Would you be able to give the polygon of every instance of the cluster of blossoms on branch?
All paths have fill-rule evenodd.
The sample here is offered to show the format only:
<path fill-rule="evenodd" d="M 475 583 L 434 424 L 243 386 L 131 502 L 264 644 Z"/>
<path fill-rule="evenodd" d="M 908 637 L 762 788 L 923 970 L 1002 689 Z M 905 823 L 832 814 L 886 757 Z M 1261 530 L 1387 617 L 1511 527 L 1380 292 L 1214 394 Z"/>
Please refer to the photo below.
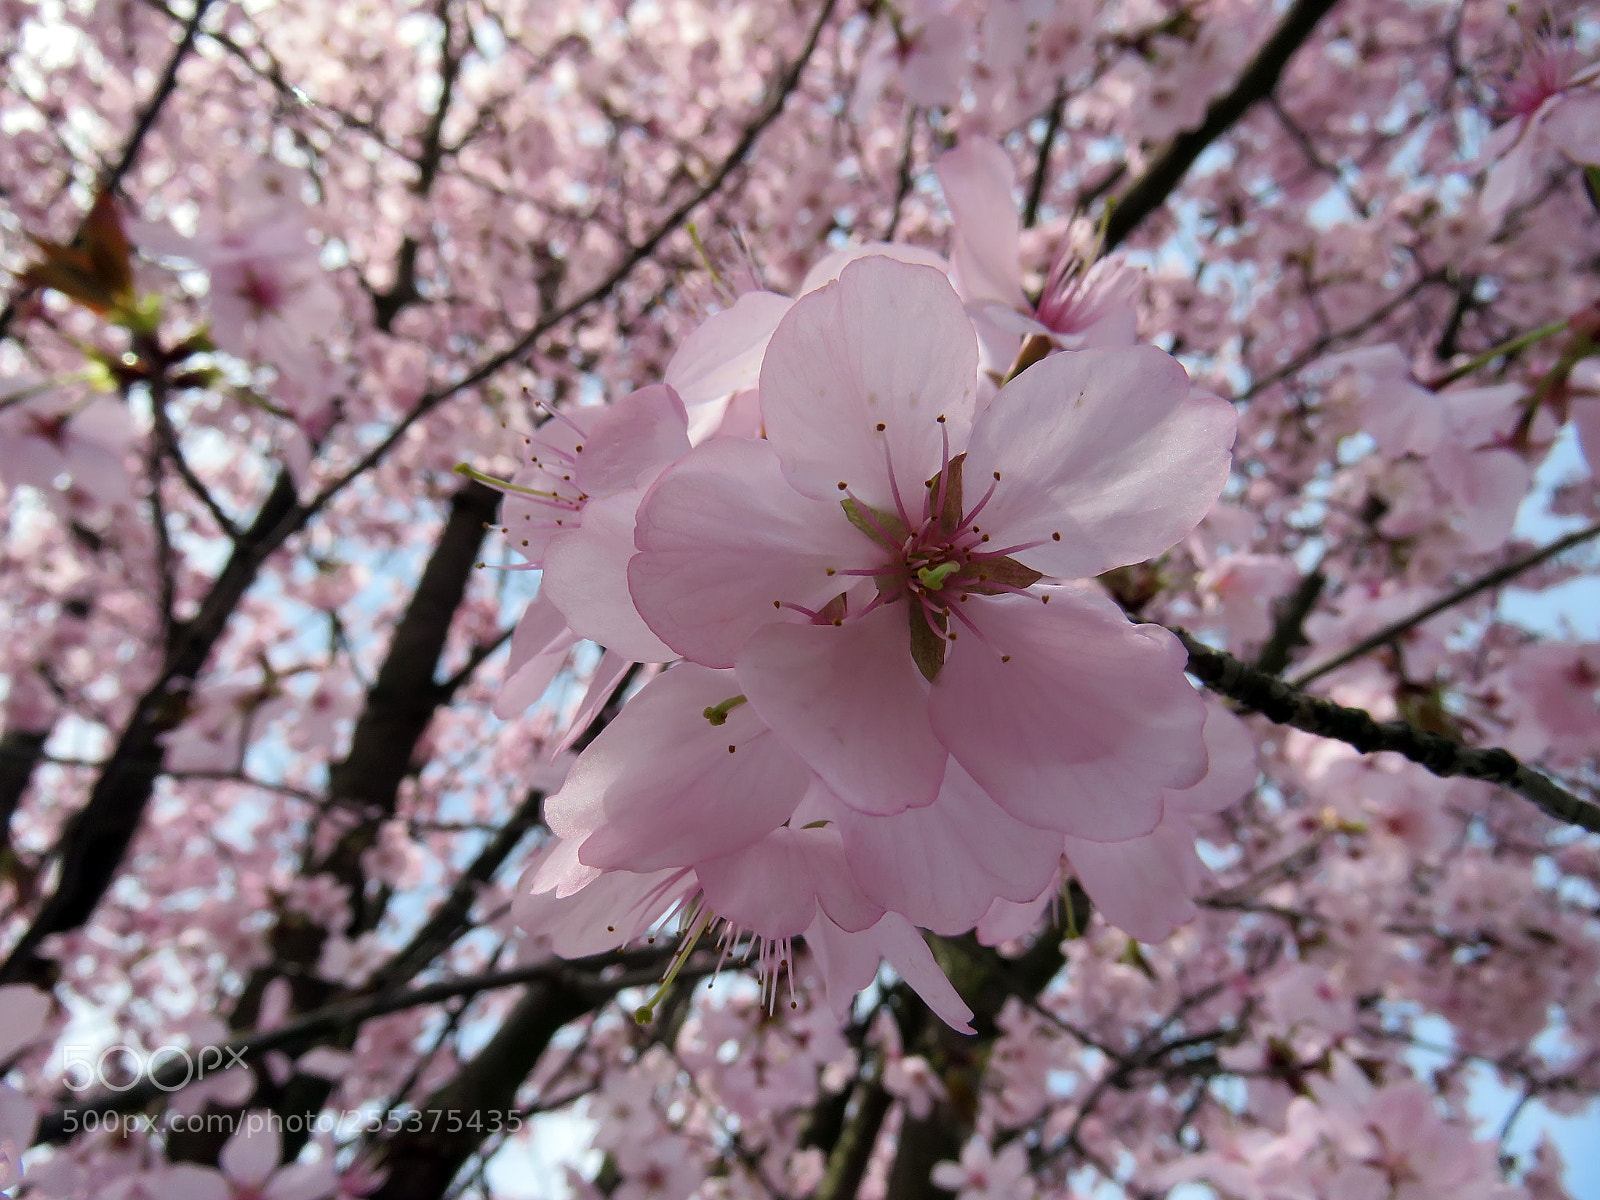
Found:
<path fill-rule="evenodd" d="M 690 448 L 690 414 L 671 384 L 650 385 L 595 413 L 561 417 L 525 441 L 526 467 L 509 482 L 503 519 L 511 544 L 543 570 L 542 597 L 572 631 L 630 662 L 667 663 L 581 756 L 544 811 L 556 840 L 530 878 L 529 930 L 545 934 L 608 911 L 603 930 L 569 933 L 586 954 L 634 940 L 678 907 L 688 948 L 709 925 L 756 937 L 766 971 L 791 964 L 791 940 L 803 935 L 822 965 L 827 996 L 841 1015 L 885 958 L 953 1025 L 970 1016 L 911 927 L 1004 940 L 1028 925 L 1072 873 L 1108 917 L 1144 940 L 1160 940 L 1189 915 L 1202 871 L 1187 815 L 1232 803 L 1255 782 L 1254 745 L 1228 712 L 1208 707 L 1184 676 L 1185 651 L 1166 629 L 1132 623 L 1106 594 L 1070 583 L 1161 554 L 1196 527 L 1226 482 L 1235 421 L 1231 405 L 1193 389 L 1181 365 L 1152 346 L 1105 347 L 1049 354 L 999 385 L 981 371 L 977 329 L 945 270 L 900 258 L 891 244 L 832 263 L 750 352 L 743 298 L 693 345 L 694 381 L 718 377 L 754 413 L 761 438 L 715 431 Z M 560 904 L 592 887 L 605 898 Z M 550 623 L 536 606 L 524 622 Z"/>

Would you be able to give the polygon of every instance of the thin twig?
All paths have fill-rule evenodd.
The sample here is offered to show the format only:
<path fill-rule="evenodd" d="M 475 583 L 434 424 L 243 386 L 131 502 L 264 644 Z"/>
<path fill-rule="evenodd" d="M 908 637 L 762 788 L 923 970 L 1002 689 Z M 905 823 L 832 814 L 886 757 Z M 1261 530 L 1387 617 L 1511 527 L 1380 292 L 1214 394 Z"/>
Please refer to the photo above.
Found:
<path fill-rule="evenodd" d="M 1600 535 L 1600 521 L 1563 537 L 1545 547 L 1502 565 L 1459 587 L 1427 605 L 1391 623 L 1342 652 L 1290 680 L 1290 686 L 1302 689 L 1317 679 L 1391 642 L 1441 612 L 1502 584 L 1560 554 Z"/>
<path fill-rule="evenodd" d="M 158 452 L 168 459 L 187 488 L 209 513 L 222 531 L 230 540 L 237 541 L 240 536 L 239 526 L 222 509 L 208 489 L 191 468 L 182 452 L 177 433 L 166 407 L 165 386 L 157 388 L 152 377 L 151 396 L 153 422 Z M 156 371 L 163 372 L 166 365 L 158 358 L 151 360 Z"/>

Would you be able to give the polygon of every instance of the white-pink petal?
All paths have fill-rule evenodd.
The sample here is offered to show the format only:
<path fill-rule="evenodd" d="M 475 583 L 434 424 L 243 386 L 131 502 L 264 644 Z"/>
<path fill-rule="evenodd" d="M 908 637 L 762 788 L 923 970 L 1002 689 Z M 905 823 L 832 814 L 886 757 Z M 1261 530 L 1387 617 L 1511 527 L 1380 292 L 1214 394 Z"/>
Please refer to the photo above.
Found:
<path fill-rule="evenodd" d="M 628 565 L 636 551 L 634 543 L 635 520 L 642 491 L 631 490 L 589 500 L 580 527 L 553 537 L 546 552 L 540 596 L 561 611 L 572 631 L 636 662 L 663 663 L 678 655 L 655 635 L 636 610 L 628 588 Z"/>
<path fill-rule="evenodd" d="M 1163 553 L 1193 529 L 1211 508 L 1227 479 L 1237 418 L 1232 406 L 1217 397 L 1191 393 L 1187 375 L 1177 360 L 1151 346 L 1061 352 L 1044 359 L 1003 388 L 975 423 L 965 465 L 965 491 L 969 507 L 999 472 L 993 495 L 975 523 L 1005 545 L 1035 543 L 1015 556 L 1031 567 L 1062 579 L 1086 577 Z"/>
<path fill-rule="evenodd" d="M 945 439 L 958 450 L 966 441 L 975 404 L 978 352 L 975 331 L 948 279 L 936 269 L 905 264 L 882 256 L 868 256 L 846 266 L 839 280 L 801 298 L 784 318 L 766 350 L 759 390 L 767 433 L 794 488 L 821 501 L 838 501 L 846 490 L 873 508 L 892 510 L 897 507 L 890 473 L 907 505 L 920 517 L 923 484 L 943 466 Z"/>
<path fill-rule="evenodd" d="M 741 652 L 735 669 L 742 689 L 759 715 L 846 804 L 863 812 L 886 815 L 932 803 L 944 777 L 946 753 L 934 734 L 928 715 L 927 688 L 910 655 L 906 605 L 894 604 L 842 624 L 772 624 L 756 633 Z"/>
<path fill-rule="evenodd" d="M 564 958 L 580 958 L 613 950 L 644 933 L 684 896 L 693 884 L 693 873 L 679 870 L 666 870 L 645 874 L 618 871 L 602 873 L 575 894 L 559 895 L 554 891 L 533 893 L 527 872 L 519 884 L 519 895 L 512 901 L 512 922 L 530 935 L 548 939 L 551 951 Z"/>
<path fill-rule="evenodd" d="M 821 501 L 802 496 L 786 483 L 776 454 L 768 442 L 716 439 L 701 446 L 662 475 L 641 504 L 634 533 L 638 553 L 629 564 L 628 579 L 635 606 L 651 630 L 680 655 L 711 667 L 731 667 L 749 636 L 769 622 L 796 618 L 778 606 L 789 603 L 817 611 L 851 581 L 840 572 L 874 566 L 883 553 L 850 524 L 837 500 Z"/>
<path fill-rule="evenodd" d="M 860 931 L 873 925 L 884 915 L 882 907 L 871 902 L 859 889 L 845 864 L 839 831 L 830 827 L 791 828 L 785 825 L 738 852 L 696 863 L 695 871 L 710 910 L 741 929 L 772 940 L 797 936 L 811 926 L 820 908 L 830 921 L 848 931 Z"/>
<path fill-rule="evenodd" d="M 1161 941 L 1197 914 L 1193 898 L 1208 875 L 1195 850 L 1195 832 L 1186 815 L 1170 810 L 1158 828 L 1146 836 L 1113 843 L 1092 842 L 1068 836 L 1065 849 L 1076 877 L 1106 920 L 1143 943 Z"/>
<path fill-rule="evenodd" d="M 968 304 L 993 300 L 1012 309 L 1027 309 L 1022 283 L 1018 210 L 1014 194 L 1015 170 L 1008 154 L 994 141 L 982 138 L 967 138 L 939 158 L 934 166 L 953 219 L 952 275 L 957 291 Z"/>
<path fill-rule="evenodd" d="M 1134 627 L 1112 604 L 1069 589 L 1053 589 L 1046 604 L 1038 594 L 974 598 L 963 609 L 989 640 L 986 646 L 970 636 L 959 639 L 931 689 L 931 714 L 940 741 L 1001 807 L 1023 823 L 1099 841 L 1117 841 L 1150 833 L 1161 819 L 1166 790 L 1193 786 L 1205 772 L 1204 703 L 1183 676 L 1183 647 L 1159 627 Z"/>
<path fill-rule="evenodd" d="M 1215 701 L 1208 701 L 1202 734 L 1207 750 L 1208 766 L 1205 776 L 1193 787 L 1172 792 L 1168 798 L 1168 809 L 1174 807 L 1186 813 L 1214 813 L 1231 806 L 1254 788 L 1258 774 L 1256 741 L 1245 722 Z"/>
<path fill-rule="evenodd" d="M 504 681 L 493 705 L 493 713 L 502 720 L 518 716 L 542 696 L 567 661 L 569 652 L 579 639 L 567 626 L 564 615 L 542 593 L 530 603 L 513 631 Z"/>
<path fill-rule="evenodd" d="M 900 914 L 888 911 L 873 927 L 858 933 L 847 933 L 821 913 L 806 931 L 806 943 L 814 955 L 821 974 L 829 1007 L 843 1018 L 855 996 L 875 979 L 880 960 L 887 960 L 936 1015 L 961 1033 L 973 1033 L 969 1022 L 973 1014 L 938 965 L 919 932 Z"/>
<path fill-rule="evenodd" d="M 658 384 L 640 388 L 602 408 L 588 423 L 587 436 L 574 449 L 577 482 L 589 496 L 605 496 L 642 486 L 652 481 L 662 469 L 688 452 L 687 413 L 677 393 L 669 386 Z"/>
<path fill-rule="evenodd" d="M 686 406 L 694 407 L 738 391 L 755 388 L 768 341 L 792 303 L 789 297 L 766 291 L 752 291 L 739 296 L 732 307 L 711 316 L 685 339 L 668 363 L 663 377 L 676 390 Z"/>
<path fill-rule="evenodd" d="M 959 1033 L 974 1033 L 970 1021 L 973 1014 L 937 963 L 920 932 L 898 913 L 889 912 L 868 932 L 875 940 L 884 958 L 933 1012 Z"/>
<path fill-rule="evenodd" d="M 798 295 L 805 295 L 839 278 L 846 267 L 864 258 L 881 257 L 904 263 L 930 267 L 948 275 L 951 266 L 945 259 L 932 251 L 905 243 L 889 242 L 867 242 L 834 251 L 818 260 L 804 277 Z"/>
<path fill-rule="evenodd" d="M 776 738 L 747 704 L 731 706 L 722 725 L 713 725 L 703 712 L 738 696 L 738 683 L 729 675 L 685 663 L 651 680 L 578 759 L 561 790 L 546 801 L 546 818 L 553 829 L 589 829 L 578 855 L 586 866 L 642 872 L 682 866 L 749 846 L 778 826 L 793 812 L 812 777 L 802 761 Z"/>
<path fill-rule="evenodd" d="M 1023 824 L 998 807 L 957 762 L 951 761 L 935 803 L 891 816 L 870 816 L 841 806 L 836 818 L 854 876 L 869 897 L 932 932 L 953 936 L 977 926 L 997 898 L 1030 902 L 1048 887 L 1060 862 L 1061 835 Z"/>
<path fill-rule="evenodd" d="M 587 730 L 590 724 L 609 700 L 615 688 L 634 665 L 634 660 L 608 649 L 596 666 L 582 700 L 567 725 L 567 731 L 552 753 L 558 755 L 572 746 Z"/>

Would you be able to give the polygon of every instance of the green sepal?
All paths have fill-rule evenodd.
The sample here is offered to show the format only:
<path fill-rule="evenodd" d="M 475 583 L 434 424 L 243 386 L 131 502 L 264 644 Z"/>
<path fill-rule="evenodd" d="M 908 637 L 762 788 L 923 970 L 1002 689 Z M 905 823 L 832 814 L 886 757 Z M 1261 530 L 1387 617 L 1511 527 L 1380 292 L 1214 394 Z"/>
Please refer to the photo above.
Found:
<path fill-rule="evenodd" d="M 973 564 L 961 578 L 967 583 L 966 590 L 971 593 L 986 595 L 1004 594 L 1016 588 L 1028 588 L 1043 578 L 1042 573 L 1025 566 L 1008 556 Z"/>
<path fill-rule="evenodd" d="M 1600 214 L 1600 166 L 1584 166 L 1583 175 L 1583 180 L 1586 193 L 1592 208 Z"/>
<path fill-rule="evenodd" d="M 963 514 L 963 465 L 966 456 L 964 452 L 951 459 L 944 470 L 927 481 L 926 485 L 930 493 L 930 503 L 937 499 L 942 475 L 944 478 L 944 500 L 939 512 L 938 527 L 943 534 L 950 537 L 958 530 Z"/>
<path fill-rule="evenodd" d="M 947 647 L 946 640 L 929 625 L 924 609 L 919 605 L 913 604 L 909 607 L 910 649 L 912 658 L 924 678 L 932 683 L 943 666 Z"/>
<path fill-rule="evenodd" d="M 841 500 L 841 506 L 851 523 L 875 542 L 894 551 L 900 551 L 910 531 L 897 514 L 888 513 L 859 504 L 852 497 Z"/>

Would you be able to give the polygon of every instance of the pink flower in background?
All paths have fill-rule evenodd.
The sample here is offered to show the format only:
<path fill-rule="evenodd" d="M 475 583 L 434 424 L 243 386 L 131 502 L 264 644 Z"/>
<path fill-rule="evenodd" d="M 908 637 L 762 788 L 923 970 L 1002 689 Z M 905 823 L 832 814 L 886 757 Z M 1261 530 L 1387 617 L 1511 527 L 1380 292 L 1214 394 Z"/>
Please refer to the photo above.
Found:
<path fill-rule="evenodd" d="M 1040 335 L 1064 350 L 1133 345 L 1136 339 L 1136 314 L 1133 302 L 1139 277 L 1117 256 L 1087 264 L 1069 249 L 1061 252 L 1047 274 L 1036 305 L 1024 293 L 1018 212 L 1014 197 L 1015 173 L 1010 157 L 996 142 L 970 138 L 939 158 L 936 170 L 954 221 L 952 275 L 957 289 L 983 334 L 1010 337 Z"/>
<path fill-rule="evenodd" d="M 297 421 L 321 428 L 333 398 L 331 370 L 324 355 L 311 349 L 322 337 L 344 323 L 344 306 L 320 260 L 320 249 L 310 238 L 310 215 L 299 196 L 302 174 L 275 162 L 265 162 L 223 191 L 216 210 L 208 214 L 197 237 L 184 238 L 165 225 L 134 223 L 135 238 L 145 254 L 191 262 L 209 273 L 210 337 L 217 347 L 250 363 L 273 366 L 282 380 L 276 399 Z"/>
<path fill-rule="evenodd" d="M 1505 711 L 1515 721 L 1507 742 L 1514 752 L 1535 757 L 1548 756 L 1558 763 L 1575 764 L 1594 757 L 1600 742 L 1600 642 L 1549 641 L 1529 644 L 1518 648 L 1504 674 Z"/>
<path fill-rule="evenodd" d="M 13 379 L 0 384 L 0 478 L 11 486 L 29 484 L 51 498 L 59 497 L 57 482 L 64 478 L 69 481 L 66 499 L 86 498 L 101 505 L 125 505 L 133 501 L 132 479 L 125 462 L 136 436 L 125 406 L 105 397 L 84 398 L 41 381 Z"/>
<path fill-rule="evenodd" d="M 1495 222 L 1514 204 L 1531 195 L 1550 160 L 1560 154 L 1577 163 L 1600 166 L 1600 64 L 1586 61 L 1574 46 L 1541 36 L 1529 44 L 1519 71 L 1506 88 L 1503 107 L 1507 121 L 1491 134 L 1482 157 L 1491 163 L 1481 199 L 1484 213 Z"/>
<path fill-rule="evenodd" d="M 962 1149 L 959 1163 L 947 1161 L 935 1164 L 931 1176 L 932 1182 L 942 1188 L 956 1193 L 958 1200 L 1021 1200 L 1033 1194 L 1032 1184 L 1028 1182 L 1029 1166 L 1026 1151 L 1020 1140 L 1012 1140 L 995 1155 L 984 1138 L 975 1134 Z"/>

